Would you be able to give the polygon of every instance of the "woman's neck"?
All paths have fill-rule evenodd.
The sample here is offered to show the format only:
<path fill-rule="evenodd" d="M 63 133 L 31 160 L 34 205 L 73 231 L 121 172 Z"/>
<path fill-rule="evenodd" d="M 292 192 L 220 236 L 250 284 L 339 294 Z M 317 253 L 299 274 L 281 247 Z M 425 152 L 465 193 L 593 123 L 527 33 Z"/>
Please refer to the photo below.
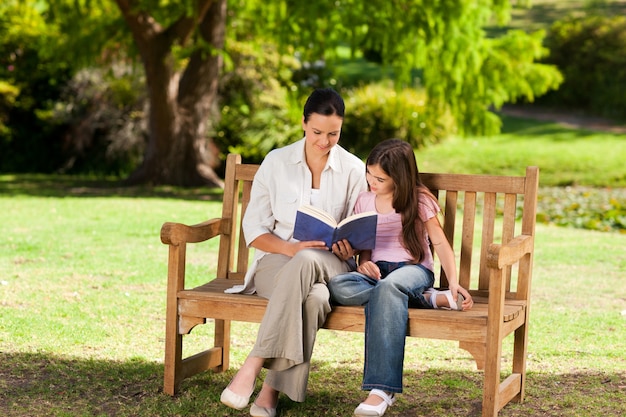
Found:
<path fill-rule="evenodd" d="M 306 162 L 308 166 L 312 176 L 312 183 L 311 185 L 313 189 L 319 189 L 321 184 L 321 175 L 326 165 L 328 158 L 328 154 L 316 157 L 312 157 L 306 156 Z"/>

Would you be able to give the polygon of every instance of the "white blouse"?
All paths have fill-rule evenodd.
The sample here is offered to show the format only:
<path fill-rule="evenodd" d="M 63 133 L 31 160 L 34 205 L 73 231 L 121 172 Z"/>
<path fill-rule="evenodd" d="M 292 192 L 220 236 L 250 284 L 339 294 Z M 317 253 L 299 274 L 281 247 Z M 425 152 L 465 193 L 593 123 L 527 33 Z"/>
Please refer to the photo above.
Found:
<path fill-rule="evenodd" d="M 242 226 L 247 245 L 263 234 L 271 233 L 285 240 L 292 240 L 296 211 L 301 205 L 313 203 L 312 198 L 318 200 L 315 205 L 326 211 L 339 221 L 351 214 L 359 193 L 367 189 L 364 162 L 338 145 L 331 149 L 326 166 L 322 173 L 318 197 L 313 197 L 312 176 L 305 159 L 305 137 L 297 142 L 269 152 L 256 173 L 251 190 L 251 200 L 244 217 Z M 256 249 L 254 259 L 247 272 L 243 286 L 236 286 L 225 291 L 251 293 L 255 291 L 252 278 L 255 272 L 258 261 L 266 254 L 262 251 Z"/>

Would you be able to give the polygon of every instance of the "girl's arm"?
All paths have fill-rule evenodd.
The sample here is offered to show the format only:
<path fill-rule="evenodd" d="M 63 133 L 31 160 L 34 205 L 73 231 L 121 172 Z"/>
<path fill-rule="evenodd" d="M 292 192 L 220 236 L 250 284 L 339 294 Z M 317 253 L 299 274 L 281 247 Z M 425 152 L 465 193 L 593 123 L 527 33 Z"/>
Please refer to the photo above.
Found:
<path fill-rule="evenodd" d="M 463 310 L 470 309 L 473 305 L 473 299 L 467 290 L 458 285 L 458 281 L 455 257 L 453 250 L 448 241 L 436 215 L 425 222 L 425 226 L 431 242 L 448 280 L 453 299 L 456 299 L 458 291 L 466 298 L 463 302 Z"/>
<path fill-rule="evenodd" d="M 359 265 L 364 263 L 367 261 L 371 260 L 371 250 L 361 250 L 358 256 L 358 261 Z"/>

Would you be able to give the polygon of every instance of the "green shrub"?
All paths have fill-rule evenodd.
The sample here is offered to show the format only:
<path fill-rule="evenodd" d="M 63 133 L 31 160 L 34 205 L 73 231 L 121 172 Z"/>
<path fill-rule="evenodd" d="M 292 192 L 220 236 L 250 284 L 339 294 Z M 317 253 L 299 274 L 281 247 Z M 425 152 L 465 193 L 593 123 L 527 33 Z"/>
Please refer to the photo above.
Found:
<path fill-rule="evenodd" d="M 298 87 L 291 82 L 293 71 L 299 64 L 293 59 L 279 54 L 275 47 L 270 44 L 258 45 L 233 41 L 229 45 L 229 64 L 220 81 L 221 111 L 221 119 L 214 127 L 214 140 L 224 154 L 230 152 L 241 154 L 246 162 L 259 163 L 270 150 L 302 138 L 302 130 L 300 124 L 302 115 L 298 95 Z"/>
<path fill-rule="evenodd" d="M 61 99 L 56 102 L 54 111 L 45 116 L 51 125 L 56 124 L 65 126 L 63 154 L 64 162 L 58 171 L 63 173 L 126 176 L 141 162 L 145 148 L 147 132 L 145 107 L 147 99 L 145 91 L 143 74 L 134 70 L 132 66 L 117 64 L 109 70 L 98 68 L 89 68 L 79 71 L 65 87 Z"/>
<path fill-rule="evenodd" d="M 350 151 L 364 158 L 375 145 L 382 140 L 395 137 L 408 141 L 415 148 L 420 148 L 430 143 L 435 143 L 452 133 L 455 127 L 453 119 L 450 115 L 431 116 L 426 105 L 426 96 L 424 91 L 411 88 L 396 90 L 390 82 L 371 84 L 349 91 L 345 96 L 346 102 L 346 116 L 342 130 L 341 144 Z"/>
<path fill-rule="evenodd" d="M 19 88 L 0 79 L 0 143 L 6 140 L 10 137 L 10 129 L 5 124 L 9 117 L 9 110 L 13 105 L 19 94 Z"/>
<path fill-rule="evenodd" d="M 570 17 L 554 23 L 546 38 L 546 45 L 551 51 L 550 55 L 545 61 L 558 67 L 565 77 L 565 81 L 558 90 L 550 93 L 539 100 L 540 103 L 586 110 L 590 113 L 613 118 L 626 118 L 626 45 L 626 16 L 609 17 L 599 16 L 587 16 L 585 17 Z"/>
<path fill-rule="evenodd" d="M 72 71 L 72 63 L 61 58 L 55 54 L 57 42 L 55 37 L 43 27 L 44 23 L 39 15 L 34 13 L 31 5 L 20 2 L 0 2 L 0 151 L 0 172 L 52 172 L 61 162 L 61 141 L 57 139 L 60 135 L 59 129 L 45 118 L 62 91 L 62 86 L 70 79 Z"/>

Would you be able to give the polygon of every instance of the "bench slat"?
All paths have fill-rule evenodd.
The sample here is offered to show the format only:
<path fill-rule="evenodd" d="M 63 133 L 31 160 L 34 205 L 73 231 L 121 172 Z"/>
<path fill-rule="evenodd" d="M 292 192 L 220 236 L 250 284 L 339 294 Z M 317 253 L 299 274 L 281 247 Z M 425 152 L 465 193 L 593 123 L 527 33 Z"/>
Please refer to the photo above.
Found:
<path fill-rule="evenodd" d="M 453 191 L 469 191 L 482 192 L 523 194 L 525 191 L 525 177 L 478 175 L 459 174 L 433 173 L 420 173 L 420 179 L 428 188 L 433 189 Z"/>
<path fill-rule="evenodd" d="M 459 284 L 465 288 L 470 288 L 471 270 L 475 231 L 476 197 L 476 192 L 465 192 L 464 197 L 464 208 L 461 243 L 460 256 L 460 263 L 458 275 Z"/>

